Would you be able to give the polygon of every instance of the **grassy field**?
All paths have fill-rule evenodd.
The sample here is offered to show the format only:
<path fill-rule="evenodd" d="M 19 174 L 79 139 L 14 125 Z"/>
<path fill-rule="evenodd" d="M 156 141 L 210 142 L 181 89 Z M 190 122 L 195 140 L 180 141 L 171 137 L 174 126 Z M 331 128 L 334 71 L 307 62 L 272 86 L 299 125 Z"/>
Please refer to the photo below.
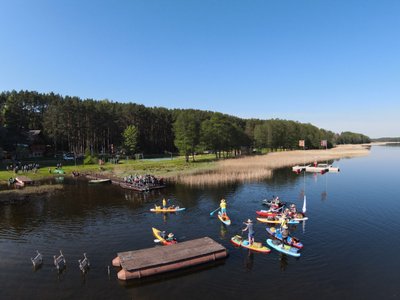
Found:
<path fill-rule="evenodd" d="M 192 185 L 201 185 L 216 184 L 237 181 L 250 181 L 270 177 L 273 173 L 274 169 L 318 161 L 324 161 L 347 157 L 361 156 L 369 154 L 369 150 L 361 145 L 346 145 L 327 150 L 287 151 L 281 151 L 260 155 L 246 156 L 238 158 L 217 160 L 213 154 L 197 155 L 195 161 L 186 162 L 184 157 L 175 157 L 172 159 L 126 160 L 122 160 L 117 164 L 107 163 L 103 165 L 85 165 L 81 164 L 77 165 L 71 162 L 61 167 L 67 175 L 71 175 L 73 171 L 79 172 L 81 174 L 100 174 L 106 177 L 122 178 L 129 175 L 142 175 L 149 174 L 172 181 Z M 59 176 L 55 174 L 50 174 L 49 169 L 54 171 L 57 161 L 43 161 L 38 162 L 42 166 L 36 174 L 31 172 L 20 174 L 35 180 L 48 177 Z M 18 175 L 11 171 L 5 171 L 5 165 L 3 165 L 0 174 L 0 180 L 5 182 L 11 177 L 15 177 Z"/>
<path fill-rule="evenodd" d="M 121 178 L 131 174 L 137 174 L 141 175 L 148 174 L 166 178 L 174 178 L 180 174 L 188 173 L 199 170 L 213 169 L 215 162 L 215 156 L 211 154 L 205 155 L 197 155 L 195 161 L 186 162 L 184 156 L 175 157 L 172 159 L 126 160 L 120 160 L 119 164 L 106 163 L 100 166 L 96 164 L 90 165 L 76 164 L 73 162 L 62 162 L 62 168 L 67 176 L 72 174 L 73 170 L 82 174 L 90 174 L 103 173 L 103 174 Z M 53 171 L 59 161 L 55 160 L 37 160 L 41 167 L 36 173 L 31 172 L 23 173 L 20 170 L 17 175 L 12 171 L 6 171 L 6 164 L 1 164 L 0 181 L 6 183 L 10 177 L 16 177 L 19 175 L 23 175 L 35 180 L 51 177 L 60 176 L 56 174 L 52 174 L 49 170 Z M 23 162 L 21 164 L 33 162 L 32 160 Z"/>

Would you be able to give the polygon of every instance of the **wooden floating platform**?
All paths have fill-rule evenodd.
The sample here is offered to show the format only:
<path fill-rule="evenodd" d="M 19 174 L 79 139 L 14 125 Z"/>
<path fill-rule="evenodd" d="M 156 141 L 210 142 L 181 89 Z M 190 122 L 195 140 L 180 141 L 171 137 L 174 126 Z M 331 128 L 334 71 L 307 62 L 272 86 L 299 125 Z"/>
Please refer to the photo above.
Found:
<path fill-rule="evenodd" d="M 167 187 L 164 185 L 146 185 L 142 186 L 130 184 L 128 183 L 122 182 L 121 184 L 120 182 L 120 187 L 125 188 L 123 189 L 128 189 L 137 191 L 142 192 L 158 189 L 161 189 Z"/>
<path fill-rule="evenodd" d="M 92 181 L 93 180 L 110 180 L 112 184 L 120 186 L 121 188 L 142 192 L 158 189 L 161 189 L 166 187 L 166 185 L 153 185 L 151 184 L 139 186 L 139 185 L 130 184 L 120 179 L 113 178 L 109 178 L 103 175 L 97 175 L 99 174 L 93 175 L 89 174 L 85 176 Z"/>
<path fill-rule="evenodd" d="M 118 253 L 118 255 L 112 262 L 114 266 L 121 266 L 122 268 L 116 276 L 121 280 L 126 280 L 145 277 L 201 264 L 221 259 L 226 257 L 228 253 L 225 247 L 208 237 L 204 237 L 197 239 L 179 243 L 163 247 L 156 247 L 132 251 Z"/>

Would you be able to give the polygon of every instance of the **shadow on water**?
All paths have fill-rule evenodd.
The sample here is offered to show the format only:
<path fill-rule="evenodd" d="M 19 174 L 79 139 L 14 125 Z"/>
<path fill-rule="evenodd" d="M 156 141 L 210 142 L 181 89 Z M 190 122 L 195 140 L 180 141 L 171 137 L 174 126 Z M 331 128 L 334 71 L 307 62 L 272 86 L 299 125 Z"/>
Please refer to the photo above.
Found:
<path fill-rule="evenodd" d="M 224 265 L 227 258 L 223 258 L 216 261 L 203 264 L 182 269 L 160 274 L 155 275 L 138 279 L 134 279 L 126 281 L 118 281 L 119 285 L 127 289 L 130 289 L 145 286 L 156 284 L 164 281 L 168 281 L 173 279 L 177 279 L 201 272 L 210 270 L 215 269 Z"/>

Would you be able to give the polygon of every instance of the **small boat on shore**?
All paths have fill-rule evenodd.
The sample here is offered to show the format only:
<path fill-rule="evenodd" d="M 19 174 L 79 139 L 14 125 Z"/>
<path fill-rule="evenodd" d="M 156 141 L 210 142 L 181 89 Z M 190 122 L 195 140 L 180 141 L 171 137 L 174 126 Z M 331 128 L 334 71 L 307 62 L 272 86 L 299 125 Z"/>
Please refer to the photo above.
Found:
<path fill-rule="evenodd" d="M 52 169 L 52 174 L 62 175 L 66 173 L 65 172 L 63 169 L 54 169 L 53 171 Z"/>
<path fill-rule="evenodd" d="M 88 183 L 93 184 L 98 184 L 107 183 L 111 183 L 111 179 L 93 179 L 88 181 L 90 182 Z"/>
<path fill-rule="evenodd" d="M 15 178 L 16 183 L 21 186 L 24 186 L 28 184 L 33 184 L 33 180 L 25 176 L 19 176 Z"/>

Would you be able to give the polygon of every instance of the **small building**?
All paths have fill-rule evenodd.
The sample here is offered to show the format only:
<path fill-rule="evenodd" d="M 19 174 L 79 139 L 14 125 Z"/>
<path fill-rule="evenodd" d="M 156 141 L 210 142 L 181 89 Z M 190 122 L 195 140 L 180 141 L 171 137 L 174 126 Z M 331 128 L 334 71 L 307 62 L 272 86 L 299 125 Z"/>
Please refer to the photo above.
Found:
<path fill-rule="evenodd" d="M 27 134 L 27 138 L 30 151 L 29 157 L 43 157 L 46 151 L 46 143 L 42 133 L 41 130 L 29 130 Z"/>

